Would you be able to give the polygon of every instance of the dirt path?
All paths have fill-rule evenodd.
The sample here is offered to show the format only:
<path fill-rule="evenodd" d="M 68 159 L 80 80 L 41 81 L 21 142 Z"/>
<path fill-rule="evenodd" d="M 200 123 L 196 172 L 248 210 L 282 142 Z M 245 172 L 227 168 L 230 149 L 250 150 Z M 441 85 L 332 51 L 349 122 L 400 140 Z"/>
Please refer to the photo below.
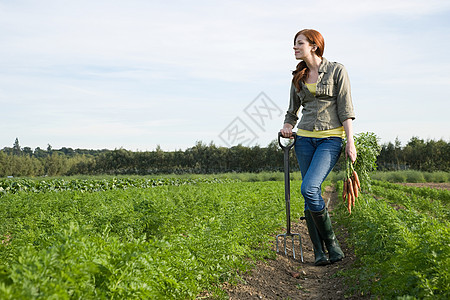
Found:
<path fill-rule="evenodd" d="M 352 250 L 348 248 L 345 239 L 346 234 L 345 229 L 339 227 L 338 224 L 334 224 L 334 229 L 343 250 L 346 256 L 343 261 L 333 264 L 320 267 L 314 266 L 314 257 L 312 244 L 309 238 L 305 221 L 292 221 L 291 227 L 291 232 L 300 233 L 303 243 L 304 263 L 300 262 L 299 257 L 295 261 L 292 256 L 292 249 L 288 246 L 288 257 L 285 256 L 283 251 L 278 254 L 275 260 L 268 260 L 265 262 L 258 262 L 255 269 L 251 273 L 247 274 L 243 277 L 245 282 L 234 286 L 227 286 L 225 287 L 231 300 L 242 299 L 370 299 L 356 296 L 344 297 L 345 287 L 342 277 L 334 276 L 339 270 L 345 269 L 352 265 L 354 261 L 354 255 Z M 324 198 L 327 202 L 330 198 L 329 207 L 329 211 L 333 221 L 332 211 L 337 201 L 337 194 L 332 187 L 327 187 Z M 298 249 L 295 254 L 298 255 Z"/>

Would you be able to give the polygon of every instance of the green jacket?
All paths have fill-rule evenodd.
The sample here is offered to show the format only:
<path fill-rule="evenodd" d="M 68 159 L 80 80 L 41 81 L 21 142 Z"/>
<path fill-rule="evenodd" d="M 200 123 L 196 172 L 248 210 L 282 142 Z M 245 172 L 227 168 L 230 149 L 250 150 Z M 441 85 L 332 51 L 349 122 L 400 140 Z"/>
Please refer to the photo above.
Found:
<path fill-rule="evenodd" d="M 343 121 L 350 118 L 355 119 L 351 95 L 350 82 L 345 67 L 341 64 L 334 62 L 329 62 L 324 57 L 319 67 L 319 71 L 316 90 L 316 97 L 311 94 L 305 84 L 301 81 L 301 91 L 297 90 L 292 82 L 291 87 L 289 108 L 286 114 L 284 123 L 288 123 L 295 127 L 298 120 L 298 113 L 301 106 L 303 106 L 301 119 L 298 124 L 298 128 L 310 131 L 317 131 L 333 129 L 342 126 Z"/>

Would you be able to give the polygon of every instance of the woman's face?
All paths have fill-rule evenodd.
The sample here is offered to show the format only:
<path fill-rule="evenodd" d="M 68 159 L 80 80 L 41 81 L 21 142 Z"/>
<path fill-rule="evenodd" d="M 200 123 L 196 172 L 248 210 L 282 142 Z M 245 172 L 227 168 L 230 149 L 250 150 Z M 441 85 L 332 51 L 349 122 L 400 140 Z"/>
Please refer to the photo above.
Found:
<path fill-rule="evenodd" d="M 308 57 L 313 55 L 317 47 L 309 43 L 308 39 L 303 35 L 301 34 L 297 36 L 297 37 L 293 48 L 295 52 L 295 56 L 297 60 L 303 60 Z"/>

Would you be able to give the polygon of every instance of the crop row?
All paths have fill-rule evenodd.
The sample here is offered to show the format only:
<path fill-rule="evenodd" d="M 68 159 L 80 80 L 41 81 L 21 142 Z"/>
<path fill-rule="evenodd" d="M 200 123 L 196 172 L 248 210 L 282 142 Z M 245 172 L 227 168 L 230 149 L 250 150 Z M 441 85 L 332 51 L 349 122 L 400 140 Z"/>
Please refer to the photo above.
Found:
<path fill-rule="evenodd" d="M 0 203 L 0 299 L 7 299 L 114 299 L 192 299 L 212 292 L 216 296 L 225 296 L 219 287 L 224 281 L 233 282 L 240 272 L 251 266 L 250 258 L 274 257 L 270 245 L 274 232 L 278 232 L 285 223 L 284 192 L 283 182 L 231 182 L 216 184 L 192 184 L 159 186 L 147 189 L 128 188 L 89 193 L 74 191 L 4 194 Z M 292 216 L 299 218 L 303 206 L 296 201 L 292 205 Z M 292 197 L 300 198 L 299 189 L 292 187 Z"/>
<path fill-rule="evenodd" d="M 157 186 L 170 185 L 179 186 L 179 185 L 203 183 L 221 183 L 232 182 L 233 180 L 224 178 L 220 179 L 214 178 L 147 178 L 142 177 L 130 178 L 122 178 L 98 179 L 51 179 L 47 180 L 39 179 L 4 179 L 0 180 L 0 195 L 7 193 L 30 192 L 43 192 L 68 191 L 93 192 L 132 188 L 149 188 Z"/>
<path fill-rule="evenodd" d="M 405 192 L 410 194 L 414 194 L 418 196 L 429 198 L 442 201 L 446 203 L 447 205 L 450 204 L 450 191 L 445 189 L 437 189 L 425 187 L 418 187 L 406 186 L 399 184 L 390 183 L 385 181 L 376 181 L 378 180 L 372 182 L 373 185 L 382 187 L 391 190 L 396 190 Z"/>
<path fill-rule="evenodd" d="M 413 209 L 420 213 L 430 215 L 439 220 L 450 220 L 450 191 L 446 190 L 440 190 L 428 188 L 406 187 L 401 185 L 383 182 L 375 182 L 372 187 L 372 191 L 376 196 L 377 198 L 382 199 L 397 209 Z"/>
<path fill-rule="evenodd" d="M 349 278 L 349 284 L 361 293 L 374 295 L 379 297 L 392 299 L 398 297 L 407 297 L 403 299 L 448 299 L 450 295 L 450 238 L 449 203 L 445 202 L 446 192 L 440 194 L 443 198 L 436 200 L 425 195 L 437 195 L 429 190 L 418 190 L 385 183 L 375 182 L 371 194 L 365 193 L 360 196 L 350 216 L 346 211 L 343 204 L 340 208 L 338 214 L 339 221 L 347 227 L 350 235 L 349 241 L 353 245 L 357 259 L 354 268 L 346 273 Z"/>

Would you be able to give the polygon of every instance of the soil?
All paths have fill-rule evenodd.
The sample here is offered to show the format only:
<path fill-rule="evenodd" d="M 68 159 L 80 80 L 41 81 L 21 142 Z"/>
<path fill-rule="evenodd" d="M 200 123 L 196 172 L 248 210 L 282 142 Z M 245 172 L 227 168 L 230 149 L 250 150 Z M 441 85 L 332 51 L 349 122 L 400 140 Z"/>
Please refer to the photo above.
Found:
<path fill-rule="evenodd" d="M 325 266 L 314 266 L 314 259 L 313 248 L 308 234 L 306 222 L 302 220 L 291 220 L 291 232 L 301 234 L 304 263 L 300 261 L 299 249 L 296 249 L 296 260 L 292 255 L 292 244 L 288 238 L 287 257 L 284 253 L 284 246 L 281 242 L 280 247 L 281 251 L 277 254 L 276 259 L 257 262 L 255 268 L 250 272 L 243 275 L 243 282 L 237 285 L 225 285 L 224 288 L 227 292 L 231 300 L 240 299 L 369 299 L 369 296 L 348 295 L 343 276 L 337 276 L 339 271 L 349 268 L 355 261 L 354 251 L 346 244 L 346 229 L 333 222 L 334 230 L 342 249 L 346 256 L 342 261 Z M 330 216 L 333 221 L 333 208 L 337 202 L 337 192 L 331 187 L 327 187 L 323 196 L 328 205 Z M 272 251 L 276 251 L 275 242 Z M 297 240 L 296 247 L 300 246 Z"/>

